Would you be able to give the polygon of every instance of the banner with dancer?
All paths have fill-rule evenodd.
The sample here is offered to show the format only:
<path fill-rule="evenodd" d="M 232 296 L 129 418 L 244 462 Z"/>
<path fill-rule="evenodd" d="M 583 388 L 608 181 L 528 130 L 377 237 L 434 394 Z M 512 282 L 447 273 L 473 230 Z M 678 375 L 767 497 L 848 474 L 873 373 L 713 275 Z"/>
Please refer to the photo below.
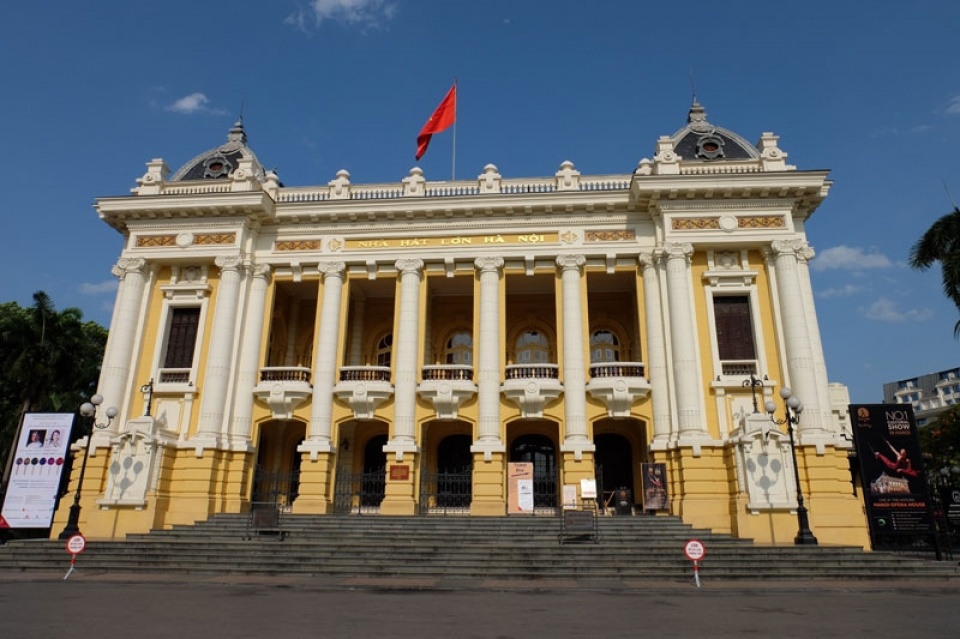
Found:
<path fill-rule="evenodd" d="M 933 535 L 934 529 L 915 418 L 911 406 L 907 404 L 869 404 L 849 406 L 871 536 L 875 546 L 882 537 L 912 535 Z"/>

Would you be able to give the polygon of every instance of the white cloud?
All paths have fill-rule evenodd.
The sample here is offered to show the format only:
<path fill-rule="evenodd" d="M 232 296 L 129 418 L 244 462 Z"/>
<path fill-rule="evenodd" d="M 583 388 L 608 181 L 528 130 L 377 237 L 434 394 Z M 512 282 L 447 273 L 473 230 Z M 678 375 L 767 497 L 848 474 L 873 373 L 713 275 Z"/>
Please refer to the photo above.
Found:
<path fill-rule="evenodd" d="M 960 95 L 955 95 L 950 98 L 945 108 L 945 113 L 949 115 L 955 115 L 960 114 Z"/>
<path fill-rule="evenodd" d="M 893 266 L 893 262 L 883 254 L 873 251 L 866 254 L 863 249 L 858 247 L 849 247 L 845 245 L 840 246 L 828 248 L 817 254 L 811 263 L 811 268 L 816 271 L 823 271 L 837 269 L 860 271 L 865 269 L 886 268 Z"/>
<path fill-rule="evenodd" d="M 819 292 L 818 295 L 823 298 L 830 298 L 849 297 L 861 291 L 862 287 L 857 286 L 850 284 L 844 286 L 839 288 L 829 288 Z"/>
<path fill-rule="evenodd" d="M 297 12 L 291 15 L 285 20 L 286 24 L 295 25 L 298 29 L 305 30 L 311 24 L 318 27 L 326 20 L 331 20 L 353 26 L 358 26 L 364 29 L 369 28 L 381 28 L 384 23 L 392 19 L 396 12 L 396 4 L 387 0 L 310 0 L 305 5 L 298 8 Z"/>
<path fill-rule="evenodd" d="M 118 287 L 118 280 L 108 280 L 98 283 L 82 283 L 79 288 L 80 292 L 85 295 L 99 295 L 116 291 Z"/>
<path fill-rule="evenodd" d="M 209 98 L 202 92 L 196 92 L 183 97 L 166 107 L 167 110 L 188 115 L 198 113 L 222 114 L 226 112 L 223 109 L 211 107 Z"/>
<path fill-rule="evenodd" d="M 909 320 L 914 321 L 924 321 L 928 319 L 933 315 L 931 309 L 912 309 L 904 311 L 900 310 L 896 302 L 887 298 L 880 298 L 872 303 L 869 307 L 860 309 L 864 316 L 871 320 L 892 323 L 901 323 Z"/>

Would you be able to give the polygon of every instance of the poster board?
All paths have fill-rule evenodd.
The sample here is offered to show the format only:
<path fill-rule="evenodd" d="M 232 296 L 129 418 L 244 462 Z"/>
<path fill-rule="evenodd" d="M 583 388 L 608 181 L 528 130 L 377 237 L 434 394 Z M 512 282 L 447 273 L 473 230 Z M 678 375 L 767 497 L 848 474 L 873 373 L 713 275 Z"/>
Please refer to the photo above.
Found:
<path fill-rule="evenodd" d="M 74 414 L 70 413 L 26 413 L 15 449 L 7 490 L 0 515 L 0 528 L 49 528 L 52 522 L 64 463 L 67 459 Z"/>
<path fill-rule="evenodd" d="M 532 462 L 509 462 L 508 467 L 508 514 L 532 514 L 534 510 L 533 479 L 534 467 Z"/>
<path fill-rule="evenodd" d="M 669 498 L 668 500 L 666 465 L 662 463 L 641 463 L 641 468 L 643 491 L 643 510 L 648 511 L 656 511 L 669 510 Z"/>
<path fill-rule="evenodd" d="M 882 545 L 885 539 L 908 536 L 932 536 L 934 532 L 933 522 L 915 418 L 911 404 L 872 404 L 868 405 L 849 405 L 871 539 L 875 546 Z"/>

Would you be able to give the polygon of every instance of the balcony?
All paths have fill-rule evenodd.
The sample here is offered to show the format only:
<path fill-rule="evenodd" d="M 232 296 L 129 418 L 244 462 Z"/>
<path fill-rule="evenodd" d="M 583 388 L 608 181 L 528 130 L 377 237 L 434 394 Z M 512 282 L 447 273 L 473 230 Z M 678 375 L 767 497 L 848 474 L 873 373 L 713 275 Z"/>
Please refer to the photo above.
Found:
<path fill-rule="evenodd" d="M 590 374 L 591 378 L 586 387 L 588 391 L 594 399 L 604 402 L 610 417 L 619 418 L 629 417 L 633 403 L 650 395 L 650 383 L 644 378 L 645 368 L 644 363 L 636 362 L 609 362 L 590 365 Z"/>
<path fill-rule="evenodd" d="M 312 386 L 310 382 L 311 369 L 300 367 L 265 367 L 260 369 L 260 380 L 254 391 L 256 397 L 268 404 L 275 419 L 291 419 L 296 408 L 312 395 Z"/>
<path fill-rule="evenodd" d="M 377 406 L 391 397 L 394 391 L 393 385 L 390 381 L 390 368 L 379 366 L 345 366 L 340 369 L 339 381 L 334 388 L 334 393 L 338 399 L 347 403 L 351 406 L 356 419 L 365 420 L 372 419 Z"/>
<path fill-rule="evenodd" d="M 476 394 L 477 388 L 473 381 L 473 370 L 472 366 L 447 365 L 425 366 L 422 372 L 422 380 L 418 387 L 418 392 L 421 398 L 432 403 L 439 419 L 456 419 L 461 405 Z"/>
<path fill-rule="evenodd" d="M 559 381 L 559 368 L 557 364 L 541 364 L 532 364 L 510 365 L 506 367 L 505 374 L 506 379 L 501 387 L 501 392 L 509 399 L 519 406 L 524 418 L 542 418 L 545 406 L 558 398 L 563 390 L 563 386 Z"/>

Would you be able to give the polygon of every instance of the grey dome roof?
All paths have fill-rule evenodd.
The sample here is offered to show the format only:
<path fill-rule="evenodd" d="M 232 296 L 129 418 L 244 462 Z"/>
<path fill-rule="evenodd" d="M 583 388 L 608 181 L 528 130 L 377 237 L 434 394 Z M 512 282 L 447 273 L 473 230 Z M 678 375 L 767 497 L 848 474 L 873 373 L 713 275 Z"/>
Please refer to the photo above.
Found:
<path fill-rule="evenodd" d="M 234 170 L 238 168 L 240 159 L 245 158 L 252 158 L 254 162 L 254 171 L 258 180 L 263 181 L 265 176 L 263 167 L 252 150 L 247 145 L 247 138 L 241 119 L 236 121 L 228 134 L 227 143 L 209 150 L 195 157 L 180 168 L 169 181 L 186 181 L 228 179 Z"/>
<path fill-rule="evenodd" d="M 721 127 L 708 123 L 705 108 L 694 99 L 688 117 L 688 123 L 672 136 L 674 151 L 685 161 L 711 161 L 756 159 L 760 158 L 759 150 L 740 135 Z"/>

